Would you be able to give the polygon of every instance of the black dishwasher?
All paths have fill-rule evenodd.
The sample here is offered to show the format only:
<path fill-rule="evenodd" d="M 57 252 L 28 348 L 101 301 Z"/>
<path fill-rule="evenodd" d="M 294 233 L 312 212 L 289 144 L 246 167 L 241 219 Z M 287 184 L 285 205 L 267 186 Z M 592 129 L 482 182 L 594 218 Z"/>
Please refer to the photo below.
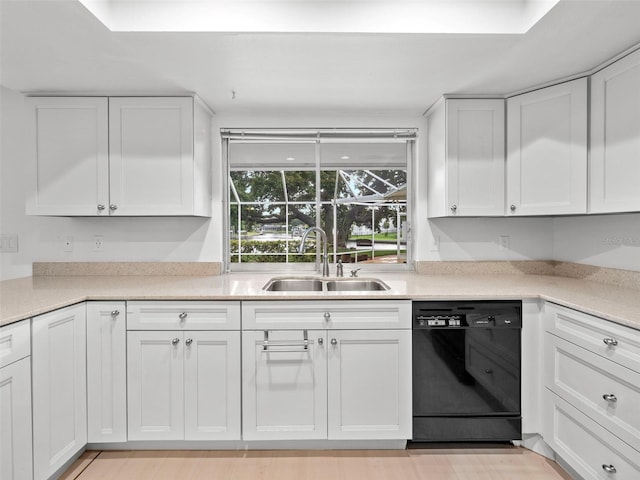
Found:
<path fill-rule="evenodd" d="M 520 379 L 522 310 L 521 301 L 415 301 L 413 308 L 413 442 L 430 442 L 508 441 L 521 439 L 521 424 Z"/>

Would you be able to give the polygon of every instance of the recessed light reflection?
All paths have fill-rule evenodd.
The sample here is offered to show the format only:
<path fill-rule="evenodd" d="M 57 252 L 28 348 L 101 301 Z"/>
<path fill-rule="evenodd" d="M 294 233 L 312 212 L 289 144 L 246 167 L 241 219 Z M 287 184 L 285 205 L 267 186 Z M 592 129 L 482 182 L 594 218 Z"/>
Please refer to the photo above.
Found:
<path fill-rule="evenodd" d="M 288 157 L 287 156 L 286 161 L 295 161 L 295 158 L 293 157 Z"/>

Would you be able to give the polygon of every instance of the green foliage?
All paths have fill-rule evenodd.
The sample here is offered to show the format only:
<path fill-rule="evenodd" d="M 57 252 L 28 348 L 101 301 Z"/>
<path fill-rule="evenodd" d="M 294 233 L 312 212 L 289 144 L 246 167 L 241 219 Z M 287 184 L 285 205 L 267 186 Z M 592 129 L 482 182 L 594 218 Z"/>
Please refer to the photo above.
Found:
<path fill-rule="evenodd" d="M 238 263 L 239 244 L 241 247 L 242 259 L 242 263 L 286 263 L 287 244 L 281 240 L 263 241 L 243 239 L 240 243 L 238 240 L 230 240 L 231 263 Z M 289 255 L 289 263 L 311 263 L 315 262 L 315 247 L 313 242 L 309 242 L 306 250 L 306 254 L 302 255 L 298 255 L 298 249 L 300 244 L 300 240 L 290 240 L 288 249 Z"/>

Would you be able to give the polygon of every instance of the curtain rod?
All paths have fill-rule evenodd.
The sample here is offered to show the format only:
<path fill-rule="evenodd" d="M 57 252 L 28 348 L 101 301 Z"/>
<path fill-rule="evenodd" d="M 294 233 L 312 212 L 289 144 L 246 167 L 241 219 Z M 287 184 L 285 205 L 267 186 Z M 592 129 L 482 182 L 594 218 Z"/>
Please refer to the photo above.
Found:
<path fill-rule="evenodd" d="M 222 138 L 233 140 L 302 140 L 315 141 L 318 139 L 357 139 L 361 138 L 372 139 L 388 139 L 411 140 L 416 138 L 417 134 L 416 129 L 390 129 L 354 130 L 346 129 L 342 130 L 338 129 L 300 130 L 250 130 L 222 129 L 221 134 Z"/>

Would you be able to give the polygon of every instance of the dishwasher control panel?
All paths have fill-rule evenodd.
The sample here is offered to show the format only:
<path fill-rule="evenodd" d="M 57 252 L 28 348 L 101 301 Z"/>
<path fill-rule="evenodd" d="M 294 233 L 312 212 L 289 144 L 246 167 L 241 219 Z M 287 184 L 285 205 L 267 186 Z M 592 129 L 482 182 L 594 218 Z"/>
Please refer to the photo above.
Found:
<path fill-rule="evenodd" d="M 412 306 L 413 316 L 413 329 L 420 329 L 493 328 L 521 328 L 521 313 L 522 309 L 520 301 L 511 301 L 489 300 L 487 301 L 456 301 L 452 302 L 436 301 L 414 301 Z"/>
<path fill-rule="evenodd" d="M 463 316 L 459 315 L 430 315 L 432 316 L 417 315 L 416 319 L 420 327 L 459 327 L 465 325 Z"/>

